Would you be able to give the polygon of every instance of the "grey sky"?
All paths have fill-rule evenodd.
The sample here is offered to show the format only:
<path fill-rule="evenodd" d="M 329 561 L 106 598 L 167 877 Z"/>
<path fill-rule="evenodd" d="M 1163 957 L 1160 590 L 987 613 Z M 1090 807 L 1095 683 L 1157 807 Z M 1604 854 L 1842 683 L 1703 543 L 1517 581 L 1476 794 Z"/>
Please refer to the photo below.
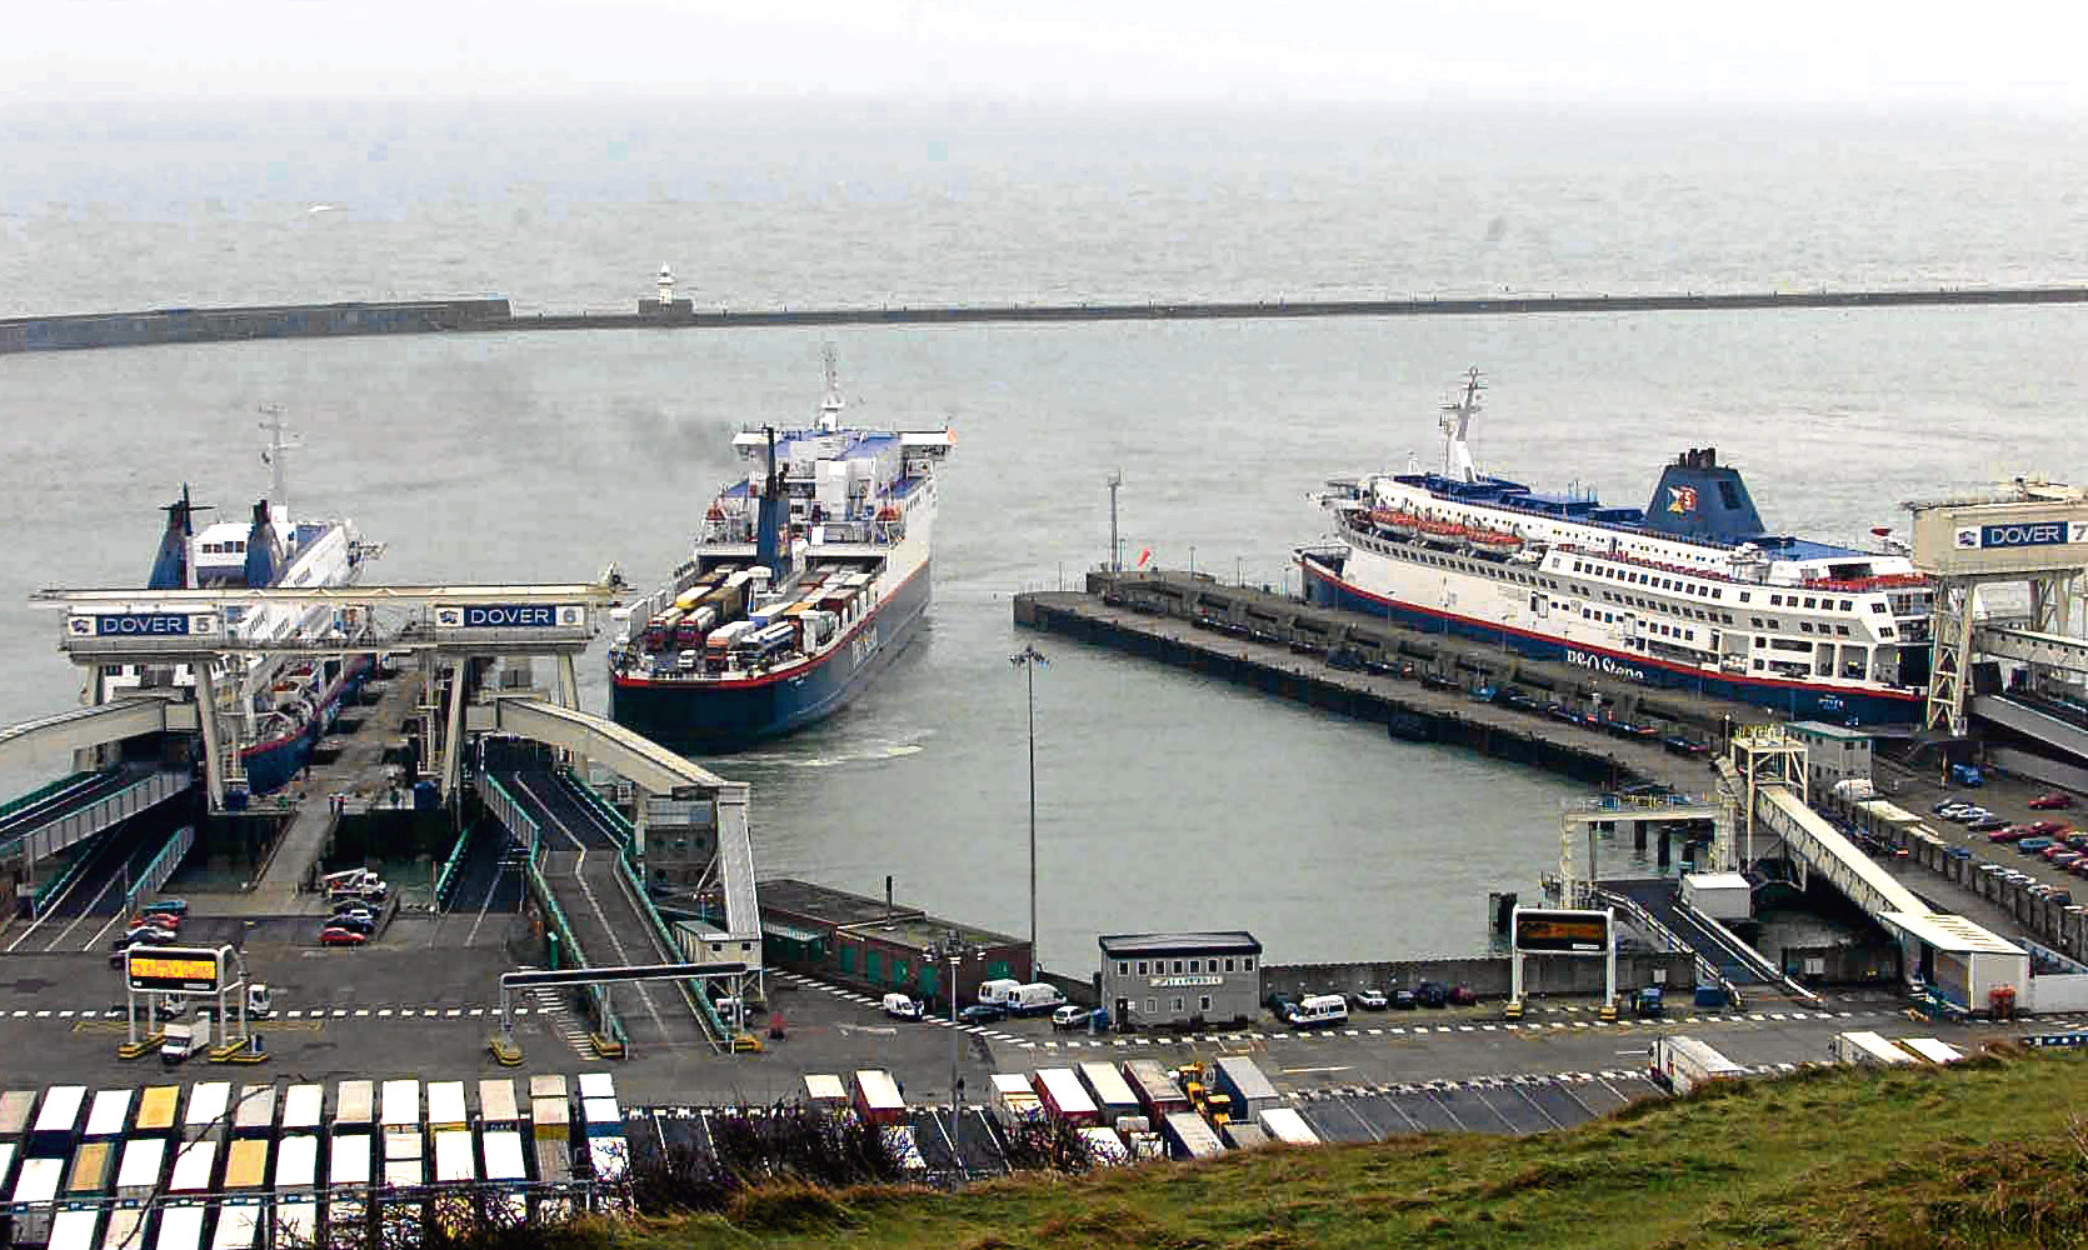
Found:
<path fill-rule="evenodd" d="M 466 5 L 433 0 L 190 0 L 27 0 L 12 7 L 0 53 L 0 100 L 386 95 L 524 97 L 606 92 L 645 95 L 713 92 L 891 94 L 1073 100 L 1266 99 L 1368 101 L 1455 98 L 1558 101 L 1719 100 L 1885 103 L 1925 100 L 2075 108 L 2088 102 L 2088 76 L 2074 64 L 2088 34 L 2088 7 L 2075 4 L 1847 4 L 1829 0 L 1758 0 L 1742 5 L 1640 0 L 1300 3 L 1230 0 L 932 4 L 797 0 L 760 6 L 644 0 L 508 0 Z"/>

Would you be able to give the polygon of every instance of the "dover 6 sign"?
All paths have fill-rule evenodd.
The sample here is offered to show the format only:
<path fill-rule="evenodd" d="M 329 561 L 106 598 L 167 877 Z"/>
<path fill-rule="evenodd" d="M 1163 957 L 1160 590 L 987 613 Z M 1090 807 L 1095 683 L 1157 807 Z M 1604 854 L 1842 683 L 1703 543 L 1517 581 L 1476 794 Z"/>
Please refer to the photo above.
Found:
<path fill-rule="evenodd" d="M 448 630 L 580 629 L 585 625 L 585 609 L 575 605 L 474 604 L 458 606 L 438 607 L 435 614 L 437 628 Z"/>

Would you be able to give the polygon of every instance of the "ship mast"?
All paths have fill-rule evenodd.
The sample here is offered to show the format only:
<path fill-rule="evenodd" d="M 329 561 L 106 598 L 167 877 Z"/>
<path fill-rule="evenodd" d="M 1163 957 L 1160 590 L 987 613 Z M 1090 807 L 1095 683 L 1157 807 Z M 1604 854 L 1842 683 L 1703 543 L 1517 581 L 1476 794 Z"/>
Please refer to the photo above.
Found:
<path fill-rule="evenodd" d="M 1471 420 L 1480 410 L 1479 394 L 1484 388 L 1481 371 L 1475 366 L 1467 371 L 1462 397 L 1458 401 L 1443 405 L 1439 424 L 1444 437 L 1443 473 L 1445 477 L 1464 482 L 1478 481 L 1478 474 L 1466 440 Z"/>
<path fill-rule="evenodd" d="M 267 419 L 259 423 L 259 428 L 270 433 L 270 443 L 263 460 L 271 466 L 271 487 L 269 497 L 272 504 L 288 516 L 288 507 L 285 453 L 295 449 L 294 445 L 286 443 L 284 437 L 287 428 L 283 421 L 283 410 L 279 405 L 261 405 L 258 409 Z"/>

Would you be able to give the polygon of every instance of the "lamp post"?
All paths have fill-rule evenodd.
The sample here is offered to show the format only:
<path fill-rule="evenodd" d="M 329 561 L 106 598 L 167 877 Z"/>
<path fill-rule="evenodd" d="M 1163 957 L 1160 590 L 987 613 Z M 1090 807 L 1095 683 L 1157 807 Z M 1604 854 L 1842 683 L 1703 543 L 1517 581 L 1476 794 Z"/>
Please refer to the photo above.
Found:
<path fill-rule="evenodd" d="M 1046 657 L 1029 644 L 1021 652 L 1010 658 L 1011 663 L 1025 670 L 1027 693 L 1029 868 L 1029 934 L 1033 978 L 1039 962 L 1037 952 L 1037 852 L 1036 829 L 1036 747 L 1034 705 L 1034 673 L 1037 666 L 1049 665 Z"/>
<path fill-rule="evenodd" d="M 951 930 L 939 948 L 930 948 L 931 957 L 939 954 L 947 960 L 949 968 L 947 991 L 949 998 L 952 1047 L 951 1060 L 952 1081 L 951 1086 L 951 1138 L 953 1157 L 961 1178 L 968 1179 L 968 1169 L 962 1154 L 963 1077 L 959 1074 L 962 1035 L 958 1027 L 958 985 L 961 962 L 967 952 L 967 947 L 955 930 Z"/>

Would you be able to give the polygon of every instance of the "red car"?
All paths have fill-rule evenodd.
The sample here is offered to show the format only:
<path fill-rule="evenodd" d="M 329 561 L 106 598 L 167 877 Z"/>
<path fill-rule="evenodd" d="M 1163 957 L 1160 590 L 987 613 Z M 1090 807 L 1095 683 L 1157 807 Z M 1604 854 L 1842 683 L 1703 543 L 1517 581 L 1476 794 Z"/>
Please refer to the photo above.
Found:
<path fill-rule="evenodd" d="M 322 930 L 318 937 L 322 946 L 361 946 L 368 941 L 367 935 L 351 929 L 330 926 Z"/>
<path fill-rule="evenodd" d="M 2053 791 L 2038 796 L 2030 800 L 2026 806 L 2034 810 L 2060 810 L 2070 808 L 2073 803 L 2072 795 L 2062 791 Z"/>
<path fill-rule="evenodd" d="M 2017 824 L 1988 832 L 1986 836 L 1990 843 L 2008 844 L 2016 842 L 2028 837 L 2040 835 L 2034 825 Z"/>

